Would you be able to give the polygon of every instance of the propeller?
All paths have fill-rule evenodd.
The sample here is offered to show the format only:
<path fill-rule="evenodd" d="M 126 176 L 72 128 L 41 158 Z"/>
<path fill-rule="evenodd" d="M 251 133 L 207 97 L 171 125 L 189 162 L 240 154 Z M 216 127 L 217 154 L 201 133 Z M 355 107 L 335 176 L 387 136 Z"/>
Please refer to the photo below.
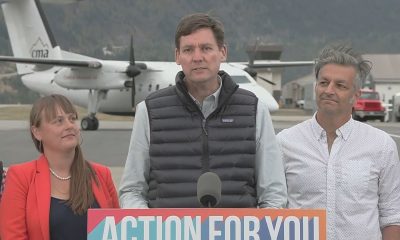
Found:
<path fill-rule="evenodd" d="M 257 75 L 257 71 L 250 67 L 247 67 L 243 69 L 245 71 L 252 77 L 256 80 Z"/>
<path fill-rule="evenodd" d="M 135 77 L 139 75 L 141 73 L 141 69 L 146 69 L 145 64 L 144 67 L 140 64 L 139 65 L 135 63 L 134 49 L 133 46 L 133 36 L 131 36 L 130 45 L 130 54 L 129 65 L 126 70 L 125 72 L 128 77 L 132 78 L 132 82 L 130 86 L 128 87 L 131 87 L 131 104 L 133 108 L 135 105 L 135 95 L 136 91 L 135 86 Z"/>
<path fill-rule="evenodd" d="M 276 85 L 277 84 L 261 76 L 258 76 L 258 75 L 257 71 L 250 67 L 247 67 L 242 70 L 246 71 L 252 78 L 253 76 L 253 79 L 257 80 L 257 78 L 259 78 L 267 82 L 272 85 Z"/>
<path fill-rule="evenodd" d="M 261 76 L 259 76 L 257 77 L 267 82 L 272 85 L 276 85 L 277 84 Z"/>

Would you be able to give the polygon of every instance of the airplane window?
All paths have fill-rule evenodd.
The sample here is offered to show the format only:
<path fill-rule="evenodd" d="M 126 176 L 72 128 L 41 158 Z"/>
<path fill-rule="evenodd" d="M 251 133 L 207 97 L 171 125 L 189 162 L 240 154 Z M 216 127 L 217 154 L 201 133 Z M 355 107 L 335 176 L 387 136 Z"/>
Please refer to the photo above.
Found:
<path fill-rule="evenodd" d="M 159 90 L 160 87 L 158 83 L 156 86 L 156 90 Z"/>
<path fill-rule="evenodd" d="M 231 76 L 234 82 L 238 83 L 236 84 L 245 83 L 250 83 L 250 81 L 246 76 L 234 75 L 235 76 Z"/>
<path fill-rule="evenodd" d="M 149 84 L 148 91 L 150 92 L 152 88 L 152 86 L 153 85 Z"/>

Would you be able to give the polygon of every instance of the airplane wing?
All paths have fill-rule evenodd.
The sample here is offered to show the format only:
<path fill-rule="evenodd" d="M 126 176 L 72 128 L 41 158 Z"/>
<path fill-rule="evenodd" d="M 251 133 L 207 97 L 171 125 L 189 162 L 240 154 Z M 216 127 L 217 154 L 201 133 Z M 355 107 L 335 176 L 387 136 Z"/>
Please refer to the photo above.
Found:
<path fill-rule="evenodd" d="M 26 58 L 21 58 L 9 56 L 0 56 L 0 62 L 7 62 L 20 63 L 36 65 L 56 66 L 76 68 L 84 68 L 99 69 L 103 67 L 103 64 L 107 65 L 111 62 L 118 62 L 117 65 L 119 65 L 124 61 L 115 61 L 111 60 L 107 61 L 97 61 L 96 59 L 92 60 L 77 60 L 55 59 L 48 59 Z M 154 68 L 149 67 L 143 62 L 139 62 L 135 64 L 141 71 L 156 72 L 162 71 L 162 70 Z M 129 62 L 126 62 L 127 67 L 129 64 Z M 127 72 L 125 70 L 120 72 Z"/>
<path fill-rule="evenodd" d="M 67 60 L 51 59 L 47 59 L 25 58 L 21 58 L 5 56 L 0 56 L 0 62 L 4 62 L 23 63 L 27 64 L 44 65 L 60 66 L 69 67 L 74 67 L 87 68 L 98 69 L 102 67 L 102 66 L 101 62 L 92 60 L 91 61 L 79 60 Z"/>

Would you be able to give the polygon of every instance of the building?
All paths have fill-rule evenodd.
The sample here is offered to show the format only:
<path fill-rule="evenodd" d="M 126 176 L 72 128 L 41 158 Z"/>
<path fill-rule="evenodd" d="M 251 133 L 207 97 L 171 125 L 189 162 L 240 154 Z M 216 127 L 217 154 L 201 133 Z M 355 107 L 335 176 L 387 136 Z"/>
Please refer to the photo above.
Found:
<path fill-rule="evenodd" d="M 371 79 L 367 80 L 371 81 L 370 88 L 375 89 L 380 95 L 381 100 L 385 103 L 388 104 L 395 94 L 400 92 L 400 54 L 367 54 L 363 55 L 364 59 L 370 61 L 372 64 L 371 75 Z M 368 87 L 368 81 L 367 84 Z"/>
<path fill-rule="evenodd" d="M 251 69 L 253 64 L 255 63 L 259 64 L 268 63 L 271 61 L 278 61 L 280 60 L 283 49 L 282 45 L 276 44 L 265 44 L 257 43 L 254 45 L 249 45 L 246 50 L 249 60 L 249 68 Z M 267 90 L 271 93 L 278 103 L 281 98 L 281 92 L 282 68 L 257 68 L 256 72 L 253 76 L 258 83 Z M 255 71 L 254 69 L 249 71 Z"/>
<path fill-rule="evenodd" d="M 284 103 L 283 107 L 290 108 L 297 107 L 296 103 L 301 100 L 304 100 L 303 108 L 306 110 L 315 110 L 315 105 L 314 86 L 315 78 L 314 73 L 311 73 L 302 77 L 289 82 L 285 84 L 282 88 L 282 98 Z"/>

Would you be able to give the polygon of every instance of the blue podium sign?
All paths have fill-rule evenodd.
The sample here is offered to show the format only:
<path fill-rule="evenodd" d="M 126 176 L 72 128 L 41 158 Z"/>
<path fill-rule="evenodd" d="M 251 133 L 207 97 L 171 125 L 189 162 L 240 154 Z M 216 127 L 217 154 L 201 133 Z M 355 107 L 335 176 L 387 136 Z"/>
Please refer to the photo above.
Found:
<path fill-rule="evenodd" d="M 200 208 L 198 209 L 90 209 L 88 213 L 88 240 L 200 240 L 204 239 L 211 240 L 295 240 L 326 240 L 326 214 L 324 210 L 280 209 L 229 209 L 207 208 Z"/>

